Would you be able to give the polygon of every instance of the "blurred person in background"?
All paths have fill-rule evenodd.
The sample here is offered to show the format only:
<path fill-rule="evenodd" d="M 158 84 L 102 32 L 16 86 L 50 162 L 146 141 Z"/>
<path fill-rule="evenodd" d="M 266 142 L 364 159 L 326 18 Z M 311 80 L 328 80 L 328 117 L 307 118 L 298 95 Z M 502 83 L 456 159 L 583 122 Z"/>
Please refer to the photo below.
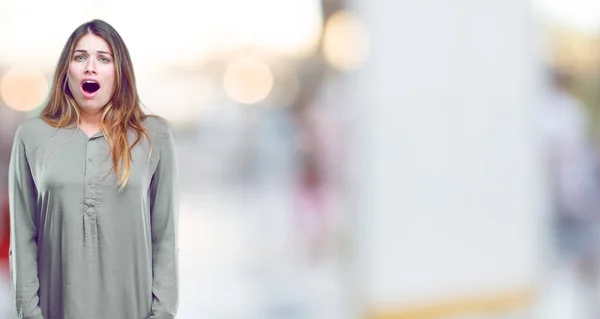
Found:
<path fill-rule="evenodd" d="M 306 245 L 305 250 L 307 260 L 311 262 L 321 259 L 326 244 L 327 228 L 327 220 L 325 184 L 325 168 L 323 164 L 321 151 L 323 146 L 319 134 L 315 120 L 311 113 L 305 109 L 298 111 L 297 119 L 302 129 L 299 148 L 299 168 L 295 196 L 296 211 L 294 215 L 296 219 L 295 225 L 299 234 L 300 241 Z"/>
<path fill-rule="evenodd" d="M 3 107 L 0 103 L 0 300 L 11 300 L 11 291 L 9 261 L 8 254 L 10 242 L 10 226 L 8 192 L 8 169 L 14 133 L 18 125 L 26 116 L 25 112 L 16 111 L 8 107 Z M 0 318 L 8 318 L 12 317 L 13 309 L 10 303 L 0 302 Z"/>
<path fill-rule="evenodd" d="M 295 225 L 301 242 L 306 245 L 303 249 L 306 259 L 309 263 L 331 260 L 342 256 L 335 255 L 341 253 L 343 220 L 349 217 L 347 210 L 343 207 L 345 184 L 347 146 L 352 111 L 345 107 L 349 102 L 343 96 L 343 86 L 338 78 L 336 81 L 323 81 L 321 87 L 315 95 L 312 101 L 302 108 L 293 110 L 297 128 L 297 173 L 295 177 L 295 193 L 294 197 L 295 209 Z"/>
<path fill-rule="evenodd" d="M 177 186 L 177 166 L 173 132 L 170 123 L 160 117 L 145 115 L 141 108 L 130 54 L 121 37 L 113 27 L 101 20 L 92 20 L 77 27 L 65 43 L 56 68 L 49 99 L 40 115 L 20 124 L 14 138 L 9 171 L 9 195 L 11 224 L 10 267 L 17 318 L 156 318 L 174 318 L 178 307 Z"/>
<path fill-rule="evenodd" d="M 2 270 L 2 275 L 6 274 L 6 278 L 10 279 L 9 275 L 8 258 L 8 246 L 10 237 L 9 224 L 8 181 L 8 169 L 14 134 L 17 127 L 26 117 L 25 112 L 19 112 L 7 107 L 0 106 L 0 262 Z"/>
<path fill-rule="evenodd" d="M 546 150 L 553 203 L 553 215 L 554 235 L 559 269 L 565 270 L 576 275 L 577 286 L 582 287 L 590 305 L 591 317 L 600 318 L 600 298 L 598 287 L 598 251 L 597 236 L 600 202 L 596 150 L 590 136 L 590 120 L 585 108 L 572 92 L 572 79 L 564 72 L 556 69 L 551 76 L 550 90 L 546 100 L 544 111 L 544 120 L 546 139 Z"/>
<path fill-rule="evenodd" d="M 8 192 L 3 192 L 0 196 L 0 272 L 0 300 L 6 301 L 10 300 L 11 290 L 10 280 L 9 259 L 8 259 L 10 240 L 10 229 Z M 5 318 L 12 317 L 13 309 L 10 303 L 0 302 L 0 317 Z"/>

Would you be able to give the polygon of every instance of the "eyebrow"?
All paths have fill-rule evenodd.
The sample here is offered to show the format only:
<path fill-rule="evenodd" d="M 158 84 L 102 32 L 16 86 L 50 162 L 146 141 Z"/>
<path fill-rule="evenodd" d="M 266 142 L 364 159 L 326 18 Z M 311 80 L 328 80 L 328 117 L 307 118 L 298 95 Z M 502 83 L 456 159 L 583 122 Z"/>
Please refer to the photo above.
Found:
<path fill-rule="evenodd" d="M 114 56 L 110 53 L 106 51 L 100 50 L 95 51 L 101 54 L 106 54 L 112 56 L 110 57 Z M 86 50 L 81 49 L 77 49 L 73 51 L 73 53 L 78 52 L 80 52 L 88 54 L 88 51 Z"/>

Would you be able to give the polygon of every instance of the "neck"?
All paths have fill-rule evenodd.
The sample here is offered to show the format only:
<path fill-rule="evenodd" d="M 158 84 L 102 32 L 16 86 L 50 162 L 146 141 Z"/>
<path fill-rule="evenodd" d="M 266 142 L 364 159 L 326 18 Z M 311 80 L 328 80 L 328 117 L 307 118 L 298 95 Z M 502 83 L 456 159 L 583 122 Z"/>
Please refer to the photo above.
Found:
<path fill-rule="evenodd" d="M 90 127 L 101 127 L 102 110 L 88 110 L 81 108 L 80 109 L 80 120 L 79 125 Z"/>

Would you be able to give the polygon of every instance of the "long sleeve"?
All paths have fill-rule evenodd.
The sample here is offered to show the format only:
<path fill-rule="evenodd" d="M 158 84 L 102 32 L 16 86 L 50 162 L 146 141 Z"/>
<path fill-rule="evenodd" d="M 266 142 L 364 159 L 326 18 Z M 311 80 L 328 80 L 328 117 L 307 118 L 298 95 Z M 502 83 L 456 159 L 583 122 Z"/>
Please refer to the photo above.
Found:
<path fill-rule="evenodd" d="M 19 129 L 14 140 L 9 169 L 10 230 L 11 234 L 9 258 L 12 284 L 16 315 L 18 319 L 43 319 L 42 313 L 39 303 L 39 285 L 37 251 L 36 202 L 36 189 Z"/>
<path fill-rule="evenodd" d="M 159 152 L 159 161 L 151 183 L 151 211 L 153 279 L 152 289 L 153 297 L 151 319 L 169 319 L 175 317 L 178 305 L 178 242 L 177 238 L 178 218 L 178 165 L 173 132 L 168 128 L 156 145 Z"/>

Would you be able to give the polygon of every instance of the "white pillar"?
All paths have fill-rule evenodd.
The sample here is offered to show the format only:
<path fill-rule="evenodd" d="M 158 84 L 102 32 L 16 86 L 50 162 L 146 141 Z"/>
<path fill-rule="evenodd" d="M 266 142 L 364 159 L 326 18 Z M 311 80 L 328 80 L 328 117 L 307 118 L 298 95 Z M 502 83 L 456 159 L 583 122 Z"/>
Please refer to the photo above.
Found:
<path fill-rule="evenodd" d="M 470 293 L 494 293 L 535 284 L 541 267 L 545 242 L 547 201 L 542 172 L 539 139 L 536 125 L 539 66 L 535 31 L 529 1 L 517 0 L 484 1 L 478 0 L 435 1 L 431 0 L 369 0 L 355 3 L 355 10 L 366 24 L 371 38 L 371 52 L 364 68 L 355 74 L 356 102 L 364 126 L 359 134 L 357 191 L 359 207 L 357 226 L 362 298 L 367 307 L 382 309 L 410 307 L 418 304 L 447 300 Z"/>

